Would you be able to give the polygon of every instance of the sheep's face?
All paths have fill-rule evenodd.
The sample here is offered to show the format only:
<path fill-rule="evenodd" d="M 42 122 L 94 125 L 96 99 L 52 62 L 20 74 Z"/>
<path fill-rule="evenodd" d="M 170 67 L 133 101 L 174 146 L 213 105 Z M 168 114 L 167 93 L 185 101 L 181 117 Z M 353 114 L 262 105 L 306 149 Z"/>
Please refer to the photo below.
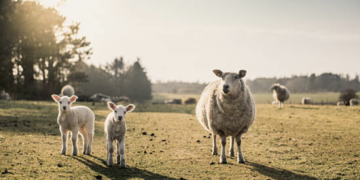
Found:
<path fill-rule="evenodd" d="M 134 110 L 135 106 L 136 105 L 130 104 L 128 106 L 124 107 L 123 105 L 119 105 L 117 106 L 113 103 L 112 102 L 108 102 L 108 108 L 113 111 L 114 119 L 115 122 L 120 122 L 125 121 L 125 117 L 127 112 L 130 112 Z"/>
<path fill-rule="evenodd" d="M 240 70 L 238 74 L 236 73 L 223 73 L 222 71 L 218 70 L 213 70 L 213 71 L 218 77 L 222 78 L 219 88 L 221 88 L 221 91 L 223 95 L 238 95 L 240 89 L 242 89 L 245 87 L 240 87 L 244 85 L 245 84 L 241 83 L 241 78 L 242 78 L 246 75 L 246 71 L 244 70 Z"/>
<path fill-rule="evenodd" d="M 66 96 L 59 97 L 58 95 L 52 95 L 52 97 L 54 100 L 54 101 L 58 103 L 59 107 L 59 111 L 62 112 L 69 112 L 71 107 L 71 104 L 75 102 L 78 97 L 74 95 L 70 97 Z"/>
<path fill-rule="evenodd" d="M 280 90 L 280 86 L 276 84 L 272 86 L 270 90 L 277 92 Z"/>

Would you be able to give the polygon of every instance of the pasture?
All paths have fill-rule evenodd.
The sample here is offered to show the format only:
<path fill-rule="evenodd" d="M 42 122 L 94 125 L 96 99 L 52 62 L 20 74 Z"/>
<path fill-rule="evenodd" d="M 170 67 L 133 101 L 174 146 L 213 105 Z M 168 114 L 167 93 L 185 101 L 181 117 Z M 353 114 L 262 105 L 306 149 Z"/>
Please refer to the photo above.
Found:
<path fill-rule="evenodd" d="M 105 118 L 110 111 L 105 104 L 98 103 L 94 106 L 89 103 L 76 102 L 74 106 L 85 105 L 91 108 L 96 116 L 96 127 L 93 145 L 93 151 L 91 156 L 81 154 L 77 156 L 71 156 L 71 141 L 69 141 L 67 156 L 60 155 L 61 145 L 61 139 L 56 120 L 58 111 L 56 102 L 14 101 L 5 102 L 0 100 L 0 172 L 0 178 L 9 179 L 23 179 L 27 178 L 40 179 L 147 179 L 299 179 L 358 179 L 360 175 L 359 163 L 360 159 L 360 107 L 312 106 L 305 106 L 293 104 L 285 104 L 285 109 L 279 109 L 275 106 L 267 104 L 257 104 L 257 116 L 248 133 L 243 136 L 242 149 L 247 164 L 237 164 L 235 158 L 228 157 L 228 164 L 218 164 L 219 157 L 211 154 L 212 141 L 209 134 L 199 123 L 194 113 L 195 105 L 138 105 L 134 112 L 127 114 L 126 154 L 127 169 L 122 169 L 118 166 L 106 167 L 106 145 L 103 127 Z M 79 151 L 82 151 L 82 141 L 79 137 Z M 225 150 L 229 151 L 229 140 Z"/>

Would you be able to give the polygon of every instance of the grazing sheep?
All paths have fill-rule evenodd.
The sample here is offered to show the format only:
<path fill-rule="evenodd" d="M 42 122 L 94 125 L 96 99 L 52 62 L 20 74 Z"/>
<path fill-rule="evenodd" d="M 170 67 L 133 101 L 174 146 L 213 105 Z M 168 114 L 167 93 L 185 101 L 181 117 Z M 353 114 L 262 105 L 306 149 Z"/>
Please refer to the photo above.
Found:
<path fill-rule="evenodd" d="M 9 96 L 10 97 L 8 93 L 6 92 L 4 91 L 6 90 L 2 90 L 0 94 L 0 99 L 5 100 L 9 100 Z"/>
<path fill-rule="evenodd" d="M 196 104 L 196 99 L 194 98 L 189 98 L 185 100 L 184 103 L 187 104 Z"/>
<path fill-rule="evenodd" d="M 67 135 L 70 130 L 73 148 L 72 154 L 75 156 L 78 152 L 77 140 L 79 131 L 82 136 L 83 140 L 83 154 L 91 155 L 93 137 L 95 128 L 94 126 L 95 118 L 94 114 L 88 107 L 82 106 L 71 107 L 71 104 L 75 102 L 78 97 L 74 95 L 70 97 L 66 96 L 59 97 L 58 95 L 52 95 L 52 97 L 55 101 L 59 103 L 59 114 L 57 120 L 61 134 L 62 139 L 63 143 L 61 154 L 65 155 L 67 148 Z"/>
<path fill-rule="evenodd" d="M 344 106 L 345 105 L 343 101 L 339 101 L 338 103 L 337 101 L 337 106 Z"/>
<path fill-rule="evenodd" d="M 221 148 L 220 163 L 227 163 L 225 153 L 226 137 L 231 135 L 230 146 L 230 156 L 234 156 L 234 139 L 236 139 L 238 150 L 237 162 L 241 163 L 245 163 L 245 160 L 242 154 L 241 147 L 241 138 L 243 134 L 247 132 L 249 128 L 254 122 L 256 111 L 255 102 L 249 88 L 245 84 L 243 78 L 246 74 L 246 70 L 240 70 L 239 73 L 230 73 L 228 72 L 224 73 L 220 70 L 213 70 L 215 75 L 222 78 L 209 84 L 203 91 L 196 108 L 196 116 L 203 127 L 212 134 L 213 142 L 212 154 L 217 156 L 216 138 L 219 134 L 221 142 Z"/>
<path fill-rule="evenodd" d="M 109 113 L 105 121 L 105 125 L 104 128 L 106 136 L 107 144 L 107 165 L 109 166 L 113 166 L 113 154 L 114 150 L 113 143 L 114 140 L 117 140 L 117 164 L 121 164 L 121 167 L 126 167 L 125 160 L 125 139 L 126 127 L 125 116 L 127 112 L 130 112 L 134 110 L 135 106 L 135 105 L 131 104 L 125 107 L 121 105 L 116 106 L 113 102 L 108 102 L 108 108 L 114 112 Z"/>
<path fill-rule="evenodd" d="M 68 96 L 69 97 L 75 94 L 75 92 L 74 88 L 70 85 L 68 85 L 64 86 L 61 90 L 61 96 Z"/>
<path fill-rule="evenodd" d="M 284 86 L 277 83 L 278 84 L 275 84 L 269 89 L 273 91 L 273 96 L 274 100 L 278 102 L 279 104 L 279 108 L 282 108 L 284 105 L 284 101 L 288 100 L 290 96 L 290 93 L 288 89 Z"/>
<path fill-rule="evenodd" d="M 360 103 L 358 99 L 351 99 L 350 102 L 350 106 L 356 106 L 360 104 L 358 103 Z"/>
<path fill-rule="evenodd" d="M 302 105 L 311 104 L 312 104 L 312 102 L 311 98 L 307 97 L 303 97 L 301 103 L 302 101 Z"/>

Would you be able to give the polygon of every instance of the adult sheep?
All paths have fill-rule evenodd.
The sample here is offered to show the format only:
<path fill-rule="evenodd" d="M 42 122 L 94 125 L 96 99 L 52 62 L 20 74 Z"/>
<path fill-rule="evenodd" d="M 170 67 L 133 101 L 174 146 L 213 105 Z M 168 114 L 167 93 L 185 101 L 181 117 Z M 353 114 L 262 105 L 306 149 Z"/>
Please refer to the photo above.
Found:
<path fill-rule="evenodd" d="M 312 104 L 312 102 L 311 98 L 307 97 L 303 97 L 301 103 L 303 104 L 301 105 Z"/>
<path fill-rule="evenodd" d="M 279 106 L 279 108 L 282 108 L 284 105 L 284 101 L 288 100 L 290 96 L 290 92 L 285 86 L 281 85 L 278 83 L 274 84 L 270 89 L 272 92 L 273 90 L 273 96 L 274 100 L 278 102 Z"/>
<path fill-rule="evenodd" d="M 350 102 L 350 106 L 356 106 L 360 104 L 358 103 L 360 103 L 358 99 L 351 99 Z"/>
<path fill-rule="evenodd" d="M 226 138 L 227 136 L 231 136 L 230 145 L 230 156 L 234 157 L 234 140 L 235 138 L 238 148 L 238 154 L 237 161 L 240 163 L 245 163 L 245 160 L 242 154 L 241 147 L 241 136 L 248 131 L 249 127 L 253 124 L 256 112 L 255 102 L 249 89 L 245 84 L 243 78 L 246 74 L 246 70 L 240 70 L 239 73 L 232 73 L 226 72 L 224 73 L 220 70 L 213 70 L 215 75 L 222 78 L 209 84 L 203 91 L 196 108 L 196 116 L 203 127 L 212 134 L 213 140 L 212 154 L 217 156 L 217 150 L 216 139 L 217 135 L 220 136 L 221 144 L 221 148 L 220 163 L 227 163 L 225 152 Z"/>
<path fill-rule="evenodd" d="M 61 90 L 61 96 L 66 96 L 70 97 L 75 94 L 75 92 L 74 88 L 70 85 L 68 85 L 64 86 Z"/>

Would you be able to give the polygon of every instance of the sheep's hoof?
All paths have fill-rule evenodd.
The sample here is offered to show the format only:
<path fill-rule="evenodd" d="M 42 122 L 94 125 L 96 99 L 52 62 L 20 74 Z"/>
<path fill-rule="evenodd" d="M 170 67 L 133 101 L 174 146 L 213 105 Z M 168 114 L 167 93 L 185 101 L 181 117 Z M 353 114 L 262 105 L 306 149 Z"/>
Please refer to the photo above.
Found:
<path fill-rule="evenodd" d="M 230 157 L 234 157 L 235 156 L 234 153 L 230 152 L 229 155 Z"/>
<path fill-rule="evenodd" d="M 223 162 L 219 162 L 222 164 L 227 164 L 227 161 L 221 161 Z"/>
<path fill-rule="evenodd" d="M 117 162 L 117 164 L 120 164 L 120 162 Z"/>
<path fill-rule="evenodd" d="M 245 160 L 241 160 L 237 162 L 240 164 L 245 164 Z"/>
<path fill-rule="evenodd" d="M 73 156 L 77 156 L 77 153 L 73 153 Z"/>

